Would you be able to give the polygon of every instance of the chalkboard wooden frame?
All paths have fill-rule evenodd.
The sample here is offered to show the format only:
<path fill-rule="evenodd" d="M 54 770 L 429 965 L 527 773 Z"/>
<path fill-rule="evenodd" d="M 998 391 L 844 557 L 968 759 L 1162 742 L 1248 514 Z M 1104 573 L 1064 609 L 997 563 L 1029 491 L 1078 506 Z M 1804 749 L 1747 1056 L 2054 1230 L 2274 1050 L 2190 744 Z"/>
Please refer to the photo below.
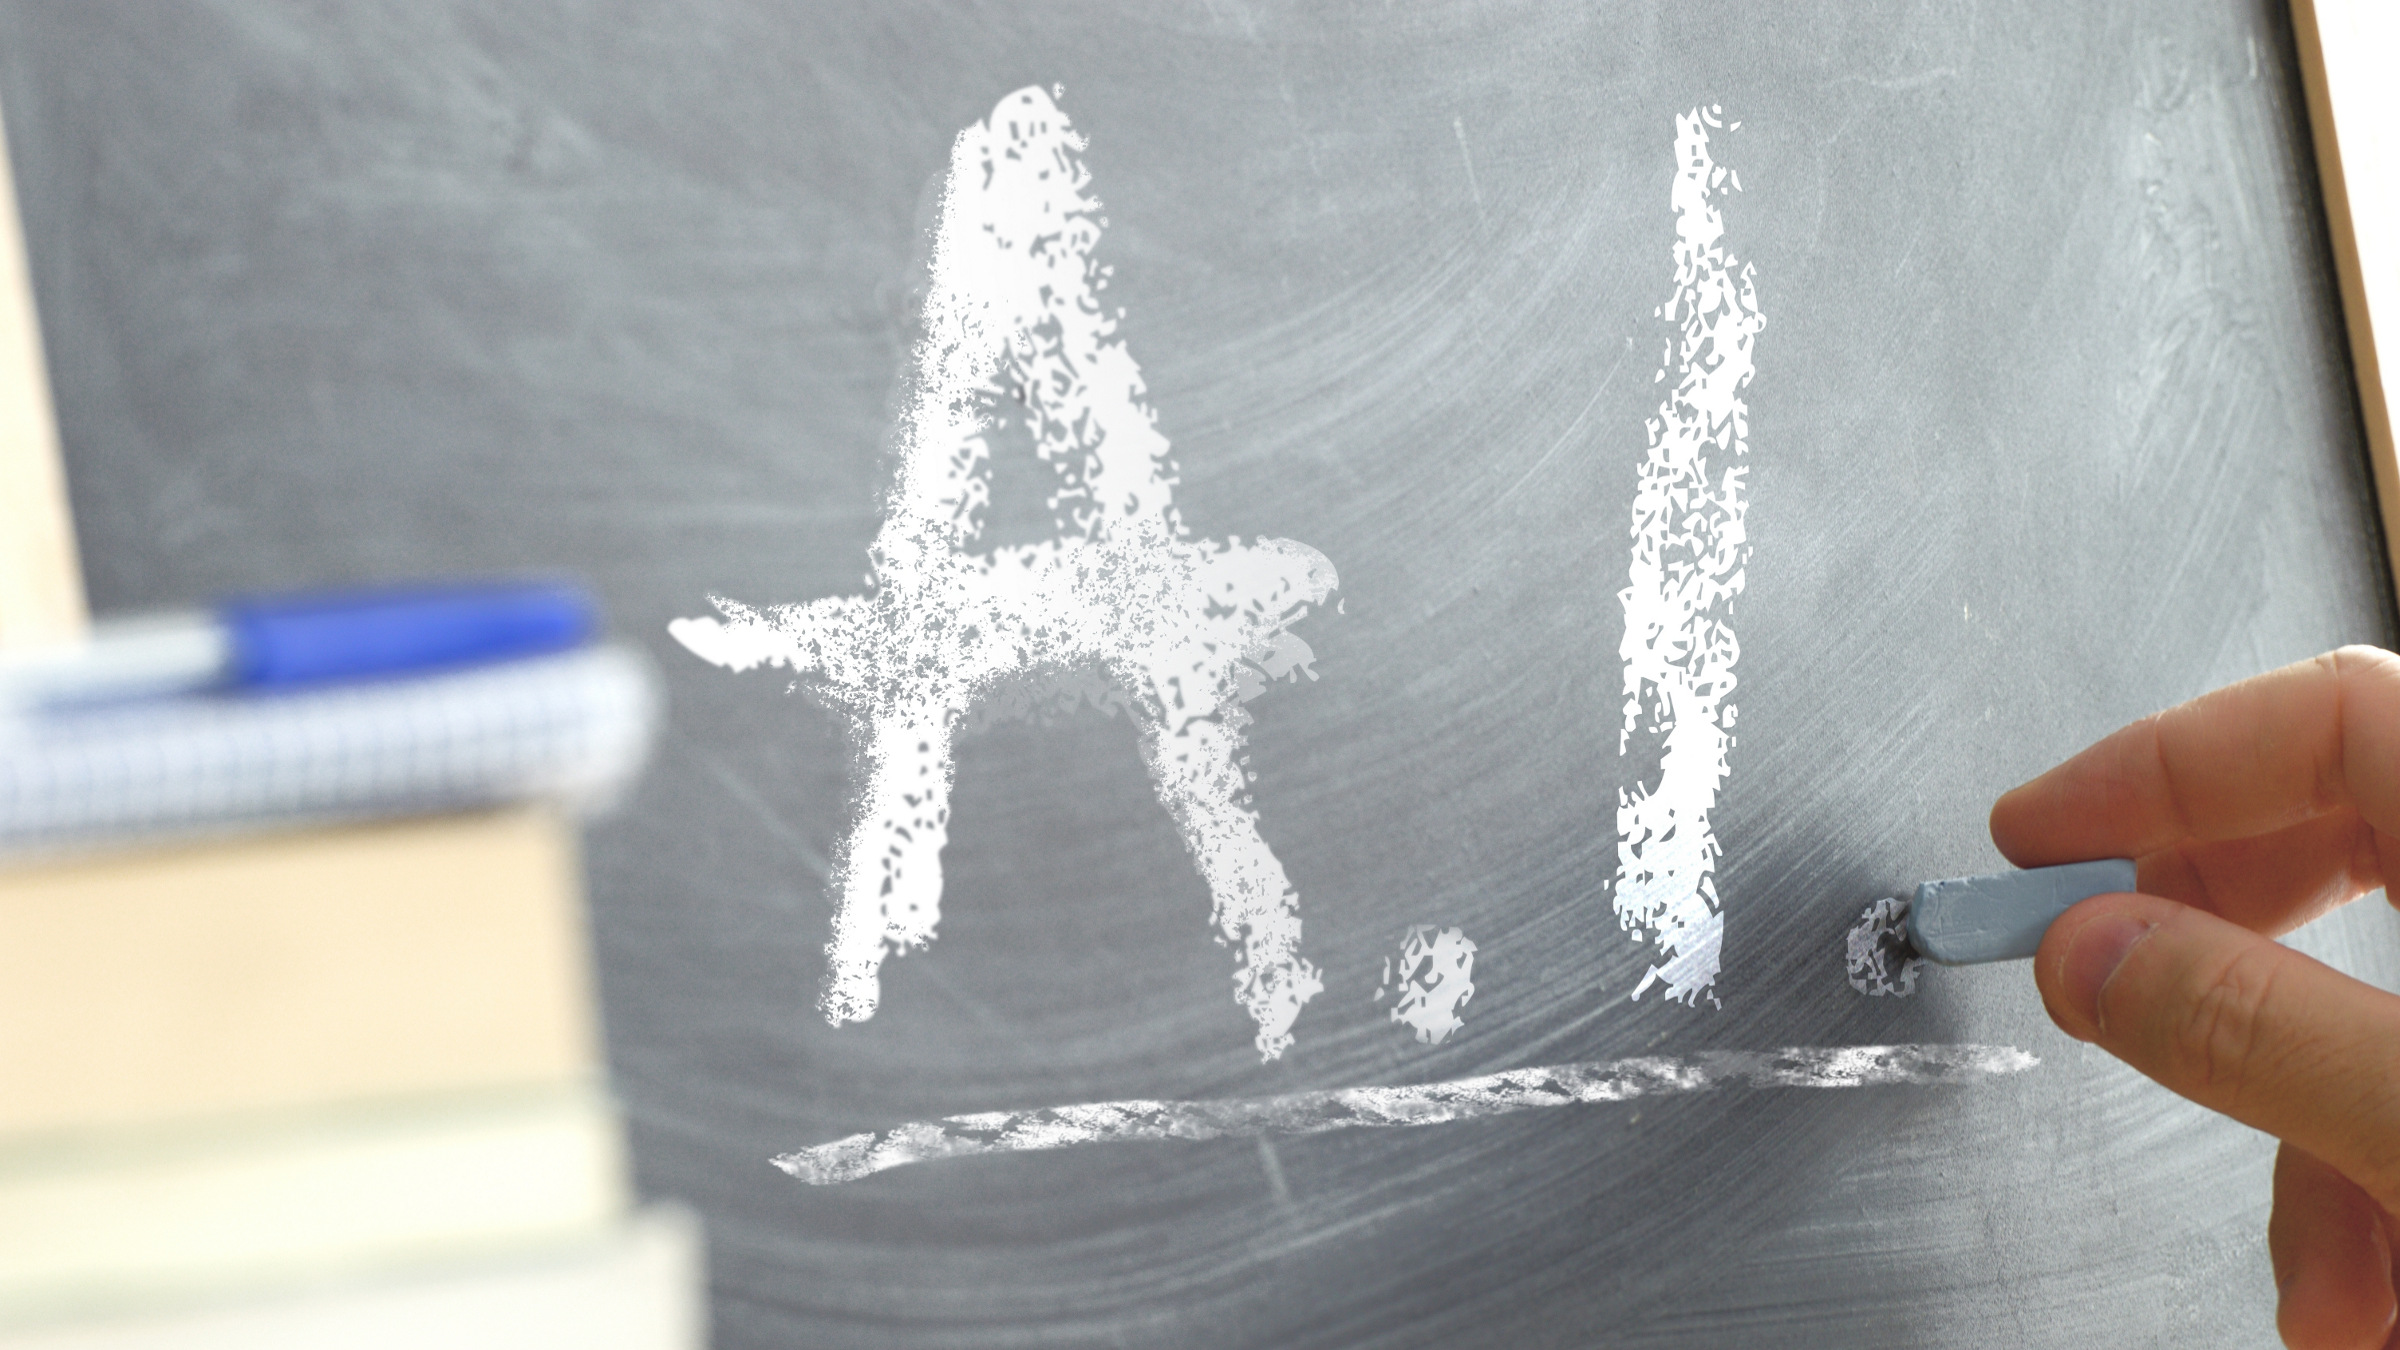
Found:
<path fill-rule="evenodd" d="M 2367 267 L 2370 259 L 2389 271 L 2400 262 L 2400 238 L 2391 237 L 2391 222 L 2353 209 L 2353 178 L 2371 194 L 2391 196 L 2395 165 L 2374 152 L 2378 143 L 2357 73 L 2374 55 L 2400 55 L 2400 21 L 2369 0 L 2291 0 L 2291 14 L 2326 222 L 2344 315 L 2362 427 L 2371 461 L 2389 577 L 2400 578 L 2400 458 L 2396 458 L 2388 392 L 2371 317 Z M 2323 15 L 2330 15 L 2351 52 L 2329 72 Z M 2349 123 L 2353 132 L 2346 155 L 2337 123 Z"/>
<path fill-rule="evenodd" d="M 73 638 L 86 623 L 85 601 L 64 472 L 17 203 L 4 141 L 0 141 L 0 649 Z"/>

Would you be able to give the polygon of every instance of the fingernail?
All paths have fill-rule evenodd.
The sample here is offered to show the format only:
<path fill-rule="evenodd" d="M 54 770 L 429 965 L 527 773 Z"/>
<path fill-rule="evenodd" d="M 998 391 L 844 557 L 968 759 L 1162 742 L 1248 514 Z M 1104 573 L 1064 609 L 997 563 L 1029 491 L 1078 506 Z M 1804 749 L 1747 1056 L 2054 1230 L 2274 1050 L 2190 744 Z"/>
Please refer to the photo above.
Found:
<path fill-rule="evenodd" d="M 2099 1009 L 2100 992 L 2134 946 L 2153 932 L 2155 925 L 2121 914 L 2108 914 L 2088 922 L 2073 937 L 2062 964 L 2061 991 L 2075 1012 L 2095 1028 L 2102 1026 Z"/>

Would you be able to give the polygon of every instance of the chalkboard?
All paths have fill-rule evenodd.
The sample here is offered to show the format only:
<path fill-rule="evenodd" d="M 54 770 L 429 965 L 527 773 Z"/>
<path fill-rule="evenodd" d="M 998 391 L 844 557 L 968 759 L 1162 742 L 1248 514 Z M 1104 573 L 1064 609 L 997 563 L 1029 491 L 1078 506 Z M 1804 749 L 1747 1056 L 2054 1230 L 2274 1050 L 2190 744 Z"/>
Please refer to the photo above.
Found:
<path fill-rule="evenodd" d="M 0 77 L 91 594 L 103 613 L 252 588 L 403 575 L 575 569 L 663 673 L 673 711 L 646 784 L 590 837 L 590 875 L 610 1052 L 644 1190 L 704 1214 L 722 1346 L 2261 1344 L 2273 1333 L 2263 1233 L 2271 1141 L 2191 1108 L 2050 1028 L 2023 966 L 1934 972 L 1911 998 L 1862 998 L 1845 981 L 1843 933 L 1870 900 L 1999 863 L 1982 830 L 1993 795 L 2125 720 L 2329 645 L 2394 637 L 2283 10 L 2252 0 L 1994 4 L 930 4 L 0 6 Z M 919 470 L 921 567 L 990 577 L 957 551 L 1092 548 L 1094 512 L 1186 559 L 1183 598 L 1230 558 L 1245 618 L 1192 661 L 1188 718 L 1132 677 L 1131 628 L 1210 610 L 1158 601 L 953 698 L 918 690 L 955 752 L 888 746 L 890 764 L 955 767 L 937 848 L 847 844 L 891 666 L 845 704 L 783 667 L 733 674 L 669 635 L 670 622 L 869 595 L 870 555 Z M 808 1186 L 769 1159 L 909 1122 L 1104 1101 L 1227 1102 L 1600 1063 L 1644 1094 L 1428 1125 L 992 1152 Z M 873 972 L 874 1015 L 832 1026 L 822 999 L 842 882 L 893 847 L 915 897 L 938 859 L 939 936 Z M 942 343 L 974 339 L 1033 314 L 1059 339 L 986 362 L 990 504 L 960 533 L 962 443 L 927 432 Z M 1734 1052 L 1964 1045 L 2004 1059 L 1845 1088 L 1817 1061 Z M 2369 979 L 2400 978 L 2400 924 L 2373 904 L 2300 939 Z M 989 173 L 1024 174 L 1047 154 L 1058 231 L 1011 240 Z M 1247 781 L 1162 788 L 1179 746 Z M 1111 478 L 1086 432 L 1042 427 L 1058 410 L 1102 411 Z M 1670 772 L 1711 789 L 1644 821 Z"/>

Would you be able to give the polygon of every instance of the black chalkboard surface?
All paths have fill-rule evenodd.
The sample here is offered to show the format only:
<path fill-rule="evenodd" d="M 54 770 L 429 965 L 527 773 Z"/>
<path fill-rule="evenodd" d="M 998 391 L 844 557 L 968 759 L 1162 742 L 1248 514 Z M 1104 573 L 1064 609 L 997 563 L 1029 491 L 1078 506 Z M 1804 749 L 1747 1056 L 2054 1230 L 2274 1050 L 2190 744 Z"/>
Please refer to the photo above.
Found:
<path fill-rule="evenodd" d="M 1997 867 L 1982 821 L 1993 795 L 2125 720 L 2266 666 L 2393 633 L 2282 10 L 2269 3 L 1394 5 L 0 5 L 0 75 L 91 592 L 103 612 L 253 588 L 405 575 L 577 568 L 666 676 L 673 716 L 645 787 L 590 840 L 609 1047 L 646 1189 L 704 1213 L 722 1346 L 2262 1344 L 2272 1336 L 2265 1139 L 2188 1106 L 2051 1030 L 2023 966 L 1933 972 L 1910 999 L 1864 999 L 1845 983 L 1843 932 L 1866 904 L 1924 879 Z M 909 1122 L 1132 1099 L 1115 1120 L 1219 1137 L 990 1152 L 804 1185 L 769 1159 Z M 1355 1087 L 1417 1088 L 1530 1068 L 1475 1101 L 1642 1094 L 1419 1125 L 1258 1134 L 1259 1119 L 1357 1123 L 1369 1098 L 1190 1108 Z M 2362 905 L 2297 939 L 2369 979 L 2400 977 L 2400 923 Z M 808 1167 L 1026 1137 L 989 1122 L 802 1156 Z M 1834 1049 L 1966 1046 L 1877 1059 L 1862 1086 Z"/>

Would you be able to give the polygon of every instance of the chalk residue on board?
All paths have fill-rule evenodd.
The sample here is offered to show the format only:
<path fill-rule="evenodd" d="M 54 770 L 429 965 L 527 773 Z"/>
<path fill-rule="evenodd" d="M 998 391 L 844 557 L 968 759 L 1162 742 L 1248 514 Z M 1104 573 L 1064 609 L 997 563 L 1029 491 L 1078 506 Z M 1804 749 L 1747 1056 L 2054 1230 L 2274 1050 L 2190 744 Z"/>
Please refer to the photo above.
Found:
<path fill-rule="evenodd" d="M 1288 629 L 1336 587 L 1336 571 L 1315 549 L 1284 539 L 1193 539 L 1174 504 L 1176 473 L 1113 310 L 1100 301 L 1109 271 L 1093 255 L 1105 221 L 1082 157 L 1086 143 L 1042 89 L 1016 91 L 956 139 L 932 246 L 923 327 L 895 440 L 898 463 L 864 594 L 760 608 L 712 595 L 723 618 L 678 619 L 669 632 L 697 655 L 732 670 L 785 665 L 855 725 L 860 806 L 834 858 L 837 900 L 822 1011 L 837 1024 L 873 1015 L 884 955 L 927 944 L 936 933 L 955 737 L 972 706 L 997 682 L 1014 675 L 1097 671 L 1128 697 L 1152 781 L 1211 891 L 1218 939 L 1236 947 L 1235 997 L 1257 1024 L 1256 1045 L 1271 1060 L 1289 1044 L 1294 1017 L 1321 986 L 1318 968 L 1301 957 L 1297 892 L 1258 830 L 1244 758 L 1245 700 L 1280 679 L 1314 676 L 1309 648 Z M 1027 546 L 981 549 L 994 400 L 1014 400 L 1059 485 L 1050 499 L 1058 536 Z"/>
<path fill-rule="evenodd" d="M 1870 905 L 1846 936 L 1846 961 L 1849 983 L 1862 994 L 1910 996 L 1924 963 L 1907 941 L 1905 925 L 1909 902 L 1896 898 L 1883 898 Z"/>
<path fill-rule="evenodd" d="M 1745 1085 L 1756 1088 L 1854 1088 L 1899 1084 L 1949 1084 L 2026 1071 L 2040 1062 L 2024 1050 L 2004 1046 L 1907 1044 L 1708 1052 L 1681 1058 L 1652 1057 L 1540 1067 L 1429 1085 L 1335 1089 L 1248 1101 L 1113 1101 L 922 1121 L 847 1137 L 773 1158 L 774 1165 L 805 1183 L 828 1186 L 912 1163 L 980 1154 L 1050 1150 L 1099 1143 L 1314 1134 L 1346 1129 L 1431 1125 L 1538 1109 Z"/>
<path fill-rule="evenodd" d="M 1397 993 L 1389 1019 L 1412 1029 L 1420 1044 L 1438 1044 L 1463 1024 L 1458 1011 L 1475 992 L 1471 978 L 1476 947 L 1457 927 L 1438 930 L 1427 924 L 1410 927 L 1396 961 L 1386 958 L 1376 1000 Z"/>
<path fill-rule="evenodd" d="M 1744 587 L 1749 547 L 1744 524 L 1748 416 L 1741 392 L 1753 376 L 1753 342 L 1761 327 L 1752 267 L 1725 249 L 1720 203 L 1739 183 L 1711 157 L 1711 133 L 1725 129 L 1718 107 L 1678 115 L 1672 203 L 1676 225 L 1674 294 L 1658 313 L 1675 326 L 1657 379 L 1669 389 L 1650 430 L 1633 506 L 1630 583 L 1621 594 L 1626 622 L 1622 648 L 1626 689 L 1620 751 L 1656 750 L 1658 778 L 1620 791 L 1614 909 L 1623 926 L 1654 943 L 1661 959 L 1647 970 L 1632 996 L 1663 980 L 1669 999 L 1713 1001 L 1724 922 L 1713 873 L 1719 849 L 1709 821 L 1735 737 L 1734 668 L 1739 649 L 1731 623 L 1731 603 Z"/>

